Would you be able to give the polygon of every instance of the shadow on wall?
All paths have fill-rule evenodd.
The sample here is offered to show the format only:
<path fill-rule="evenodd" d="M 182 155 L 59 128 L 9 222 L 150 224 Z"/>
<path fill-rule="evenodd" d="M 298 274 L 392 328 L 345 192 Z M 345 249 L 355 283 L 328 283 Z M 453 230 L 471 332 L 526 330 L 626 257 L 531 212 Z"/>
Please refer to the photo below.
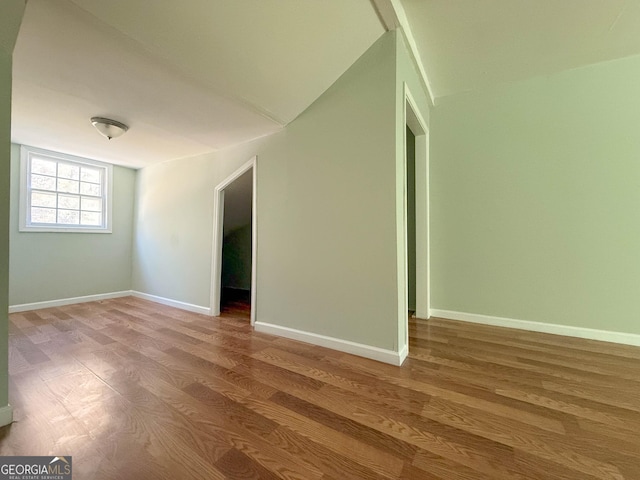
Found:
<path fill-rule="evenodd" d="M 251 225 L 249 224 L 233 230 L 224 236 L 222 259 L 222 287 L 226 290 L 230 289 L 239 290 L 250 291 L 251 287 Z"/>

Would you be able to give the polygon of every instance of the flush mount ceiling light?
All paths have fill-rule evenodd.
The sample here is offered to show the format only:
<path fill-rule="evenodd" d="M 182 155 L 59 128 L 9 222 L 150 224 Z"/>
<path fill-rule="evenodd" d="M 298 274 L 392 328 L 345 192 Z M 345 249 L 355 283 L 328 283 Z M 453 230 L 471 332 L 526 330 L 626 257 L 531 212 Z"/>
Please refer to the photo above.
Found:
<path fill-rule="evenodd" d="M 129 128 L 128 126 L 122 123 L 115 120 L 110 119 L 101 117 L 91 117 L 91 122 L 98 132 L 110 140 L 110 139 L 118 137 L 125 133 Z"/>

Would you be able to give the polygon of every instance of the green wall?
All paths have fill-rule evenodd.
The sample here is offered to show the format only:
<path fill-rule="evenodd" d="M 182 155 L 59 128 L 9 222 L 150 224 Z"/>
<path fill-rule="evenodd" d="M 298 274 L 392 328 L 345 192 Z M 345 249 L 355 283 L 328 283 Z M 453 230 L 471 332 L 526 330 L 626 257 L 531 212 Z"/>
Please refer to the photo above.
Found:
<path fill-rule="evenodd" d="M 10 177 L 11 97 L 12 67 L 12 52 L 24 11 L 24 3 L 20 0 L 5 0 L 0 8 L 0 178 L 0 409 L 8 405 L 8 304 L 9 276 L 9 233 Z"/>
<path fill-rule="evenodd" d="M 432 308 L 639 334 L 638 295 L 640 288 L 640 86 L 640 57 L 632 57 L 469 94 L 460 95 L 440 100 L 431 115 L 431 254 Z"/>
<path fill-rule="evenodd" d="M 252 237 L 251 225 L 249 224 L 229 232 L 224 238 L 223 244 L 222 283 L 223 287 L 247 290 L 251 290 L 251 269 Z"/>
<path fill-rule="evenodd" d="M 206 155 L 187 159 L 164 162 L 139 170 L 136 182 L 132 287 L 136 291 L 207 308 L 209 304 L 211 272 L 214 188 L 247 160 L 235 162 L 217 161 L 215 155 Z"/>
<path fill-rule="evenodd" d="M 0 50 L 0 409 L 8 404 L 8 300 L 9 278 L 9 208 L 10 146 L 11 84 L 11 56 Z"/>
<path fill-rule="evenodd" d="M 209 306 L 214 187 L 255 154 L 257 159 L 257 321 L 269 323 L 397 351 L 398 320 L 396 254 L 396 138 L 395 134 L 396 38 L 394 33 L 389 33 L 376 42 L 346 73 L 300 116 L 278 134 L 210 155 L 167 162 L 141 170 L 138 179 L 133 285 L 139 291 L 201 306 Z"/>
<path fill-rule="evenodd" d="M 128 168 L 113 166 L 112 234 L 19 232 L 20 158 L 20 145 L 11 145 L 11 192 L 9 305 L 14 305 L 131 290 L 133 213 L 136 171 Z"/>

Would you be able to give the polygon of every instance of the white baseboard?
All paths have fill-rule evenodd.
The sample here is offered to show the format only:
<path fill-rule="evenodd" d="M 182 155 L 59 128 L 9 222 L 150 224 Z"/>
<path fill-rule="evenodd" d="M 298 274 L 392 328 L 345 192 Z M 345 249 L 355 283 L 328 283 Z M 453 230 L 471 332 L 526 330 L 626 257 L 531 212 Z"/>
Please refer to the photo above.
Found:
<path fill-rule="evenodd" d="M 204 307 L 166 298 L 130 290 L 125 291 L 115 292 L 54 300 L 15 305 L 9 306 L 8 313 L 14 313 L 68 305 L 131 296 L 141 298 L 162 304 L 193 312 L 209 315 L 211 311 L 209 307 Z"/>
<path fill-rule="evenodd" d="M 446 310 L 434 309 L 430 309 L 430 316 L 436 317 L 494 326 L 552 334 L 622 344 L 636 346 L 640 346 L 640 335 L 635 334 L 602 330 L 564 325 L 522 320 Z"/>
<path fill-rule="evenodd" d="M 211 310 L 209 307 L 205 307 L 192 304 L 171 299 L 154 295 L 144 293 L 137 291 L 131 291 L 129 295 L 143 299 L 151 301 L 165 305 L 200 314 L 211 315 Z"/>
<path fill-rule="evenodd" d="M 11 424 L 13 421 L 13 408 L 11 405 L 7 405 L 3 407 L 0 407 L 0 427 L 2 427 Z"/>
<path fill-rule="evenodd" d="M 294 329 L 258 321 L 255 324 L 255 330 L 260 332 L 288 338 L 336 350 L 390 364 L 398 366 L 402 364 L 407 355 L 407 346 L 400 352 L 388 350 L 340 339 Z"/>
<path fill-rule="evenodd" d="M 98 294 L 54 300 L 15 305 L 9 306 L 9 313 L 21 312 L 41 309 L 61 306 L 89 302 L 123 297 L 132 295 L 132 291 L 121 291 L 102 294 Z"/>
<path fill-rule="evenodd" d="M 401 366 L 407 357 L 409 352 L 408 347 L 409 346 L 405 344 L 398 354 L 399 358 L 399 363 L 397 364 Z"/>

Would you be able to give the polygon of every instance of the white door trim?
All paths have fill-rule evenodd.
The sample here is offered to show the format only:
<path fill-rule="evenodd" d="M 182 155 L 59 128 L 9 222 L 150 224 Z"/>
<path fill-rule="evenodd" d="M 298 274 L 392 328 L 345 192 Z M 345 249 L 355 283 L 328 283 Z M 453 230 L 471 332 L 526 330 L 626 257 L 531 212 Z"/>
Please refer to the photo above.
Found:
<path fill-rule="evenodd" d="M 256 317 L 257 254 L 257 156 L 254 156 L 214 188 L 214 214 L 212 244 L 212 256 L 210 306 L 212 316 L 220 316 L 222 255 L 224 220 L 224 192 L 226 188 L 243 174 L 252 169 L 252 245 L 251 300 L 251 325 L 255 325 Z"/>
<path fill-rule="evenodd" d="M 408 335 L 409 330 L 408 319 L 408 277 L 407 198 L 406 186 L 407 182 L 407 176 L 406 125 L 411 129 L 415 137 L 416 219 L 416 318 L 428 318 L 430 309 L 430 282 L 429 207 L 429 182 L 428 127 L 406 82 L 403 82 L 403 118 L 404 122 L 402 126 L 403 152 L 403 164 L 404 206 L 402 231 L 404 239 L 403 265 L 404 269 L 404 288 L 399 288 L 399 304 L 401 309 L 399 321 L 398 336 L 399 348 L 408 347 L 409 342 Z"/>

